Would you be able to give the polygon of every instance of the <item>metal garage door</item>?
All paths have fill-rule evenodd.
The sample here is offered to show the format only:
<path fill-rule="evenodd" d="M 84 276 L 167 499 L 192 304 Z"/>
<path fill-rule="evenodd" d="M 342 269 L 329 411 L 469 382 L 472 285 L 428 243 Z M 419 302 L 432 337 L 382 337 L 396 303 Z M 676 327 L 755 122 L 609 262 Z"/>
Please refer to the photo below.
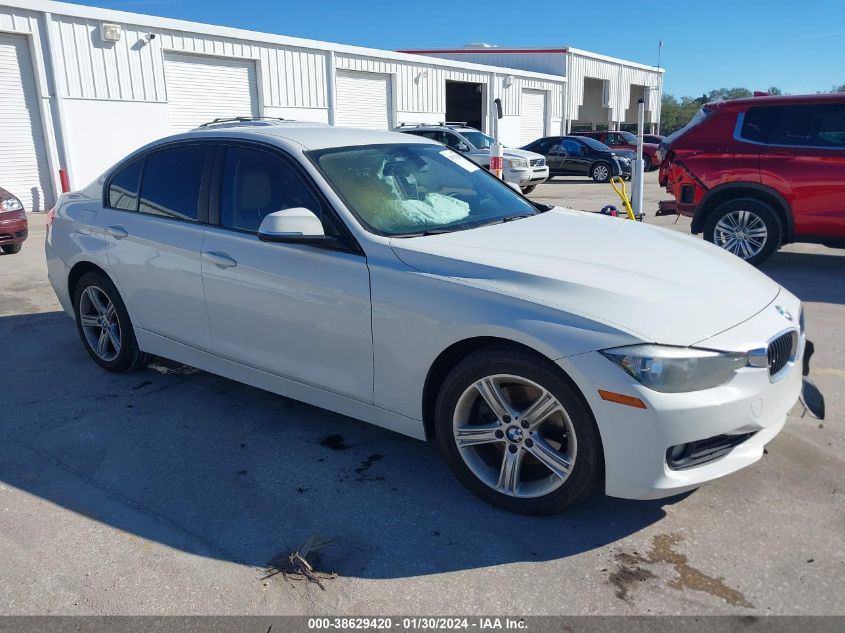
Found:
<path fill-rule="evenodd" d="M 170 129 L 174 132 L 182 132 L 217 118 L 259 115 L 255 64 L 251 61 L 226 59 L 183 54 L 167 53 L 164 59 L 165 76 L 169 108 Z"/>
<path fill-rule="evenodd" d="M 520 140 L 523 145 L 545 136 L 545 91 L 523 89 L 521 99 L 521 123 Z"/>
<path fill-rule="evenodd" d="M 0 34 L 0 185 L 19 198 L 27 210 L 44 210 L 51 207 L 54 203 L 43 130 L 33 69 L 28 42 L 24 36 Z"/>
<path fill-rule="evenodd" d="M 390 75 L 351 71 L 338 71 L 336 77 L 337 112 L 335 118 L 335 125 L 378 129 L 390 129 L 392 106 Z"/>

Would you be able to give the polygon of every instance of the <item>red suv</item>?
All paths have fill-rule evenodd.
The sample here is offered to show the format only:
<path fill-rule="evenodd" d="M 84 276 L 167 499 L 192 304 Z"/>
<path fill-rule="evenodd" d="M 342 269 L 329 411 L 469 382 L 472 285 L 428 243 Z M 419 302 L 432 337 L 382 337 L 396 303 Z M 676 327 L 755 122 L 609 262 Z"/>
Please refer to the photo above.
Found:
<path fill-rule="evenodd" d="M 26 214 L 19 199 L 4 189 L 0 187 L 0 248 L 6 254 L 15 254 L 19 252 L 28 234 L 28 224 Z"/>
<path fill-rule="evenodd" d="M 705 104 L 687 126 L 667 138 L 660 146 L 662 162 L 658 181 L 675 197 L 679 213 L 692 217 L 692 232 L 756 265 L 762 263 L 782 245 L 791 242 L 815 242 L 834 247 L 845 247 L 845 94 L 761 97 Z"/>
<path fill-rule="evenodd" d="M 633 133 L 625 131 L 579 131 L 572 134 L 593 138 L 614 149 L 627 149 L 636 152 L 637 144 L 637 137 Z M 657 144 L 644 142 L 643 147 L 643 158 L 645 171 L 650 171 L 660 166 L 660 160 L 658 157 L 658 151 L 659 147 Z"/>

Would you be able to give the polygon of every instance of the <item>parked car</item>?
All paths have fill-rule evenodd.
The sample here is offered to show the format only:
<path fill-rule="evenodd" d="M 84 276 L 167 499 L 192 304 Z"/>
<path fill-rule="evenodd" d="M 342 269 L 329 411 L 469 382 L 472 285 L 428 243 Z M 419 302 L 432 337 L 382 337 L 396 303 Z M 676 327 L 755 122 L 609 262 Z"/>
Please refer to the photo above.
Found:
<path fill-rule="evenodd" d="M 531 202 L 464 156 L 420 136 L 304 124 L 255 122 L 217 124 L 157 141 L 131 154 L 85 189 L 60 196 L 45 241 L 49 279 L 64 310 L 73 318 L 86 351 L 99 366 L 114 373 L 139 369 L 154 354 L 422 439 L 434 439 L 456 477 L 477 495 L 507 510 L 531 514 L 555 513 L 585 498 L 596 485 L 612 496 L 643 499 L 677 494 L 752 464 L 781 429 L 801 389 L 805 343 L 802 305 L 794 295 L 739 259 L 699 239 L 637 222 L 625 222 Z M 640 260 L 647 253 L 649 273 L 618 263 Z"/>
<path fill-rule="evenodd" d="M 577 135 L 593 138 L 614 149 L 624 149 L 636 152 L 637 146 L 637 136 L 627 131 L 578 131 Z M 643 141 L 643 155 L 644 167 L 647 172 L 660 167 L 660 160 L 657 155 L 658 145 Z"/>
<path fill-rule="evenodd" d="M 0 248 L 7 255 L 16 254 L 20 251 L 28 235 L 28 223 L 24 207 L 18 198 L 6 190 L 0 187 Z"/>
<path fill-rule="evenodd" d="M 691 231 L 755 265 L 762 263 L 782 245 L 791 242 L 817 242 L 833 247 L 845 247 L 845 94 L 759 97 L 705 104 L 687 126 L 666 139 L 660 150 L 664 160 L 658 180 L 675 197 L 679 213 L 692 217 Z"/>
<path fill-rule="evenodd" d="M 602 143 L 591 138 L 578 136 L 552 136 L 539 139 L 523 147 L 524 150 L 544 155 L 548 166 L 550 176 L 575 175 L 587 176 L 598 182 L 608 182 L 612 176 L 620 176 L 629 180 L 631 176 L 631 164 L 630 151 L 620 150 L 625 155 L 620 155 Z"/>
<path fill-rule="evenodd" d="M 664 141 L 666 137 L 661 135 L 653 134 L 643 134 L 643 139 L 644 143 L 653 144 L 659 146 Z"/>
<path fill-rule="evenodd" d="M 439 125 L 405 124 L 393 130 L 435 140 L 466 156 L 488 170 L 490 162 L 490 148 L 494 142 L 493 138 L 474 128 L 461 124 L 445 124 Z M 518 149 L 504 148 L 503 179 L 507 182 L 518 185 L 523 193 L 528 194 L 549 177 L 549 171 L 544 158 L 539 154 Z"/>

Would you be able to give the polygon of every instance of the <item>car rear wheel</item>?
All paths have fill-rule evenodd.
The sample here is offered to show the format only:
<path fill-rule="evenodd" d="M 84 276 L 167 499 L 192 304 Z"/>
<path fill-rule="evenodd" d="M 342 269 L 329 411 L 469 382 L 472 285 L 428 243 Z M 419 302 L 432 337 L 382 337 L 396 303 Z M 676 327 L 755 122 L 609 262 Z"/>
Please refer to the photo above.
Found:
<path fill-rule="evenodd" d="M 651 171 L 653 168 L 652 160 L 651 160 L 650 156 L 646 155 L 643 156 L 644 166 L 644 171 L 647 172 Z"/>
<path fill-rule="evenodd" d="M 521 189 L 522 193 L 527 195 L 528 194 L 532 192 L 536 189 L 536 185 L 529 185 L 531 186 L 522 187 Z"/>
<path fill-rule="evenodd" d="M 750 197 L 726 202 L 717 207 L 708 217 L 704 229 L 704 239 L 740 257 L 749 263 L 756 266 L 767 260 L 780 246 L 782 227 L 776 212 L 771 206 L 762 201 Z"/>
<path fill-rule="evenodd" d="M 594 181 L 599 182 L 608 182 L 612 176 L 610 165 L 604 162 L 596 162 L 591 169 L 591 176 Z"/>
<path fill-rule="evenodd" d="M 575 390 L 552 364 L 523 351 L 490 349 L 477 352 L 467 357 L 449 373 L 438 395 L 435 417 L 436 440 L 449 466 L 458 479 L 473 493 L 496 506 L 519 514 L 544 515 L 558 513 L 581 501 L 589 495 L 601 477 L 602 461 L 599 434 L 591 413 Z"/>
<path fill-rule="evenodd" d="M 20 252 L 22 248 L 22 244 L 13 244 L 11 245 L 6 245 L 2 246 L 3 252 L 8 255 L 16 254 Z"/>
<path fill-rule="evenodd" d="M 74 306 L 78 331 L 87 351 L 97 364 L 110 372 L 129 372 L 142 368 L 148 361 L 150 357 L 139 349 L 127 310 L 115 286 L 107 276 L 98 272 L 89 272 L 82 276 L 76 286 L 74 293 Z"/>

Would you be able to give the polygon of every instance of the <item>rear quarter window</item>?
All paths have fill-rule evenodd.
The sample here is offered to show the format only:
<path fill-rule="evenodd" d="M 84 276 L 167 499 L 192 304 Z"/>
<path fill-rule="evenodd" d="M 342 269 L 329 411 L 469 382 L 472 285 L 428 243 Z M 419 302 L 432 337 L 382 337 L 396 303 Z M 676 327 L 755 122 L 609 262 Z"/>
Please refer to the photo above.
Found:
<path fill-rule="evenodd" d="M 759 143 L 768 143 L 772 137 L 779 122 L 780 118 L 780 114 L 783 108 L 773 107 L 751 107 L 742 115 L 742 122 L 740 132 L 741 139 Z"/>

